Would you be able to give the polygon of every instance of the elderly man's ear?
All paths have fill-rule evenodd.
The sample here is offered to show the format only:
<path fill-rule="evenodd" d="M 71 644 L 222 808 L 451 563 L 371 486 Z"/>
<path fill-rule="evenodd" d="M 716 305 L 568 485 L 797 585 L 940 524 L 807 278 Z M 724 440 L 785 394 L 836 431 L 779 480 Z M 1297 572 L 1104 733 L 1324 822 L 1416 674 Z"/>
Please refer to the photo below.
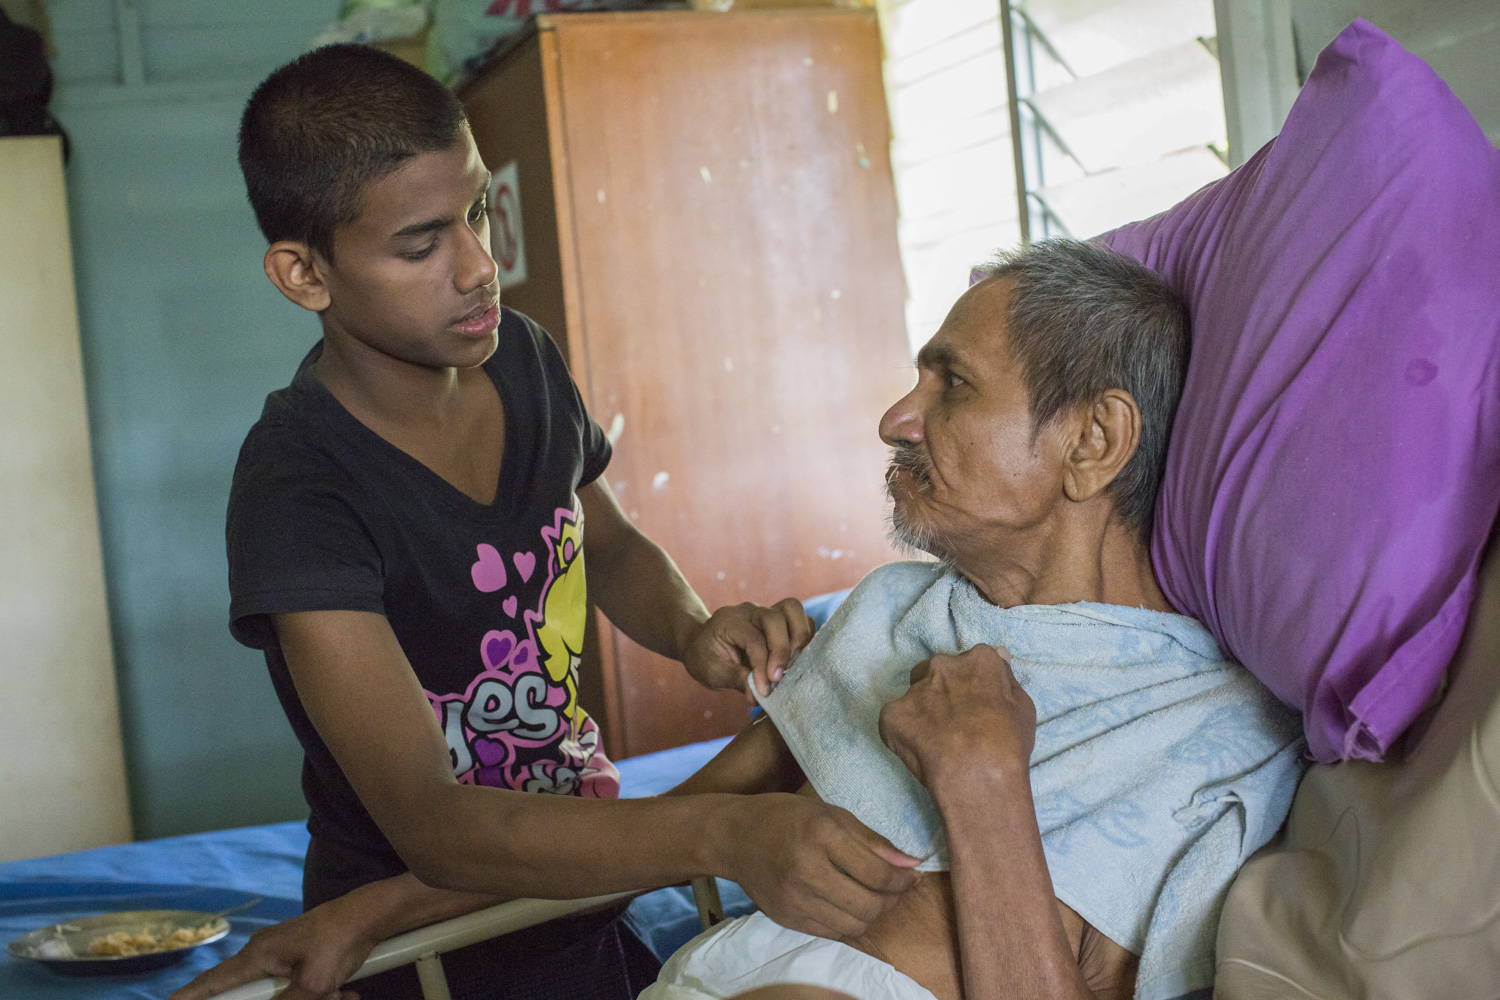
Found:
<path fill-rule="evenodd" d="M 1140 441 L 1141 419 L 1139 408 L 1132 396 L 1122 389 L 1110 389 L 1094 402 L 1075 411 L 1071 422 L 1069 448 L 1064 465 L 1063 488 L 1069 500 L 1084 502 L 1097 496 L 1118 476 L 1135 452 Z"/>

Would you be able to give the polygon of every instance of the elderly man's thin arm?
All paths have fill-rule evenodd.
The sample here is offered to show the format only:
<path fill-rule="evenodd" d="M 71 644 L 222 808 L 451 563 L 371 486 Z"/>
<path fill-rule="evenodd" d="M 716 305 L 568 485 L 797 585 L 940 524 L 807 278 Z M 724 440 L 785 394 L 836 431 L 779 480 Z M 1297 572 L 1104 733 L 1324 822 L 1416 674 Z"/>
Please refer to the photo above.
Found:
<path fill-rule="evenodd" d="M 1045 1000 L 1091 1000 L 1094 996 L 1084 977 L 1060 917 L 1037 826 L 1027 770 L 999 768 L 977 769 L 930 790 L 944 819 L 950 851 L 966 1000 L 1011 1000 L 1017 996 Z"/>
<path fill-rule="evenodd" d="M 1031 793 L 1029 763 L 1035 740 L 1036 714 L 1034 703 L 1015 680 L 1005 651 L 980 644 L 956 656 L 937 655 L 913 669 L 908 693 L 883 707 L 880 717 L 881 738 L 929 790 L 944 821 L 949 849 L 965 1000 L 1064 1000 L 1094 997 L 1063 925 L 1042 846 Z"/>

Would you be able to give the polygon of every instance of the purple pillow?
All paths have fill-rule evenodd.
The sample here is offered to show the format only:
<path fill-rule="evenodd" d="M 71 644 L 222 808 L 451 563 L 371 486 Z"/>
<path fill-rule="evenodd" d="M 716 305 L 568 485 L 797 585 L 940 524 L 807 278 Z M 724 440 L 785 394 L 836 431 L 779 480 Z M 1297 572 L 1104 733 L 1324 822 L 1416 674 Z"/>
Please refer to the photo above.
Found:
<path fill-rule="evenodd" d="M 1428 66 L 1367 22 L 1358 19 L 1323 50 L 1280 135 L 1240 168 L 1165 213 L 1099 237 L 1161 273 L 1186 298 L 1193 321 L 1192 355 L 1157 510 L 1152 555 L 1161 582 L 1174 605 L 1206 623 L 1221 644 L 1286 702 L 1302 710 L 1311 754 L 1318 760 L 1379 759 L 1433 694 L 1460 640 L 1475 587 L 1477 562 L 1500 505 L 1500 157 L 1462 104 Z"/>

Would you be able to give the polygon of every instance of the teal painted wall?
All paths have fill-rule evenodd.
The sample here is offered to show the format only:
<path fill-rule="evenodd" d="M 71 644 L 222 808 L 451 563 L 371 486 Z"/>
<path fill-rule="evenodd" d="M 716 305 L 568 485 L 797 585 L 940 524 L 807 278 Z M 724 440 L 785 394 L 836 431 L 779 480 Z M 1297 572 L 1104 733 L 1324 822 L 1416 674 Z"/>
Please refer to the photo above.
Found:
<path fill-rule="evenodd" d="M 135 831 L 144 838 L 305 816 L 299 784 L 301 754 L 275 699 L 260 653 L 238 646 L 227 633 L 228 598 L 223 533 L 225 505 L 238 445 L 259 413 L 265 394 L 287 383 L 300 357 L 319 335 L 316 319 L 282 300 L 260 270 L 265 245 L 244 197 L 233 146 L 239 113 L 255 81 L 302 49 L 336 13 L 337 0 L 247 0 L 235 3 L 138 0 L 141 60 L 130 67 L 132 39 L 122 46 L 111 0 L 54 0 L 50 3 L 59 85 L 52 109 L 70 135 L 69 200 L 101 523 Z"/>

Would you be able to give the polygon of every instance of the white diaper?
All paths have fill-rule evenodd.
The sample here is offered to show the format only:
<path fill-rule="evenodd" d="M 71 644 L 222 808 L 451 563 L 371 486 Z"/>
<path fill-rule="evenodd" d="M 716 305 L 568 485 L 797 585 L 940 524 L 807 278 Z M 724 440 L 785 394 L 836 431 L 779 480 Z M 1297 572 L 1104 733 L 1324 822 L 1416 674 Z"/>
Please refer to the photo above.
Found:
<path fill-rule="evenodd" d="M 657 982 L 640 994 L 639 1000 L 720 1000 L 760 987 L 784 982 L 827 987 L 862 1000 L 935 1000 L 932 993 L 890 965 L 842 943 L 785 928 L 758 912 L 717 925 L 685 944 L 665 963 Z"/>

